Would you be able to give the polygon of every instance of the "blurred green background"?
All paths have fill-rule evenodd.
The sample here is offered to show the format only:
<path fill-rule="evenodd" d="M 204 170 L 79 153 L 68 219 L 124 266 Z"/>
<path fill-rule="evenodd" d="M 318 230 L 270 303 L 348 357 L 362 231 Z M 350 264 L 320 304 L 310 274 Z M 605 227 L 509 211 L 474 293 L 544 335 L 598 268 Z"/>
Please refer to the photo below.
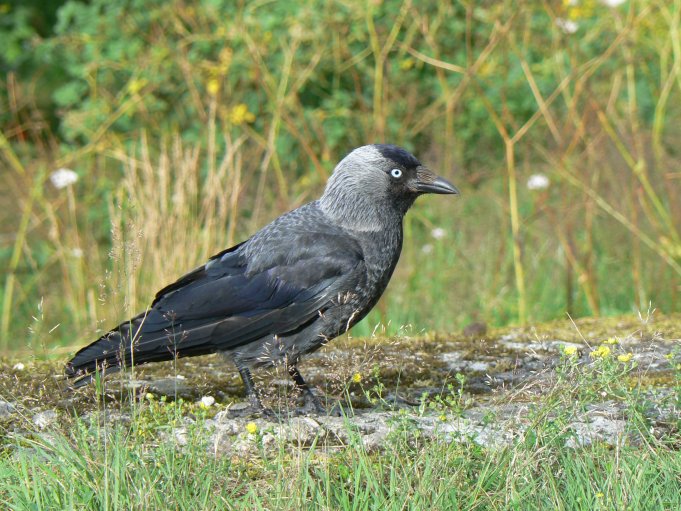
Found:
<path fill-rule="evenodd" d="M 461 198 L 422 198 L 407 219 L 405 247 L 397 273 L 379 306 L 353 333 L 357 335 L 456 331 L 473 321 L 500 325 L 651 310 L 678 311 L 681 288 L 681 153 L 681 1 L 467 1 L 449 2 L 314 0 L 295 2 L 213 0 L 45 1 L 0 2 L 0 351 L 60 352 L 87 341 L 149 304 L 156 290 L 285 211 L 317 197 L 337 161 L 356 146 L 378 141 L 401 144 L 462 189 Z"/>

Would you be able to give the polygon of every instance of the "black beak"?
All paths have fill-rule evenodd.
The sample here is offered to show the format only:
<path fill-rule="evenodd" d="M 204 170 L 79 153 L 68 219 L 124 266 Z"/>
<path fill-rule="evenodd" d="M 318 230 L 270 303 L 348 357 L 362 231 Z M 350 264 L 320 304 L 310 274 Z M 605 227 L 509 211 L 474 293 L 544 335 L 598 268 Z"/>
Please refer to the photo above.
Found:
<path fill-rule="evenodd" d="M 417 179 L 415 184 L 416 190 L 420 193 L 452 194 L 459 194 L 459 190 L 451 183 L 443 178 L 436 175 L 431 171 L 424 167 L 419 167 L 417 170 Z"/>

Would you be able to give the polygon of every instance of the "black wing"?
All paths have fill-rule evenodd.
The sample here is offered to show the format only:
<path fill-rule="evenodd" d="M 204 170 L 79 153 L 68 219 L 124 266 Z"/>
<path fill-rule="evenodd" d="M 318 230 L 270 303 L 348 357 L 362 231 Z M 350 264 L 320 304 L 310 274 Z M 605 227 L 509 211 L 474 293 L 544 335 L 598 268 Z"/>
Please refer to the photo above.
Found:
<path fill-rule="evenodd" d="M 180 350 L 192 349 L 195 344 L 209 343 L 212 351 L 232 349 L 251 342 L 269 334 L 283 335 L 305 324 L 342 292 L 353 290 L 364 273 L 364 263 L 359 245 L 347 236 L 315 233 L 300 235 L 286 241 L 289 251 L 281 245 L 272 247 L 256 261 L 251 261 L 239 250 L 227 252 L 187 275 L 157 295 L 152 309 L 146 318 L 142 333 L 176 328 L 179 333 L 178 346 Z M 139 345 L 145 343 L 144 336 Z"/>

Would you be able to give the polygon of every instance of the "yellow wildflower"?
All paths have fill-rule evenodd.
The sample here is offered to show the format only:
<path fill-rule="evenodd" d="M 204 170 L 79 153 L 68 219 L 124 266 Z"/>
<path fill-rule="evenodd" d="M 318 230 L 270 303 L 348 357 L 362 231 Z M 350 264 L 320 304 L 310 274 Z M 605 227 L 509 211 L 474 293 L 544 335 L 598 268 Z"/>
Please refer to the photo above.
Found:
<path fill-rule="evenodd" d="M 357 372 L 353 374 L 352 378 L 352 382 L 355 383 L 360 383 L 362 380 L 362 375 L 358 372 Z"/>
<path fill-rule="evenodd" d="M 591 358 L 606 358 L 610 355 L 611 351 L 609 347 L 605 345 L 602 345 L 590 353 Z"/>
<path fill-rule="evenodd" d="M 664 359 L 665 358 L 668 360 L 672 360 L 674 358 L 674 354 L 672 353 L 667 353 L 669 354 L 664 355 Z"/>
<path fill-rule="evenodd" d="M 603 344 L 611 345 L 615 345 L 619 343 L 619 340 L 615 338 L 611 337 L 612 338 L 608 338 L 605 342 L 604 340 Z"/>
<path fill-rule="evenodd" d="M 233 124 L 238 126 L 245 122 L 250 123 L 255 120 L 255 115 L 248 110 L 248 105 L 241 103 L 232 108 L 229 114 L 229 121 Z"/>
<path fill-rule="evenodd" d="M 410 58 L 406 58 L 402 60 L 401 60 L 399 64 L 400 69 L 403 70 L 408 70 L 414 67 L 414 60 Z"/>
<path fill-rule="evenodd" d="M 566 346 L 563 351 L 566 356 L 573 356 L 577 354 L 577 348 L 574 346 Z"/>
<path fill-rule="evenodd" d="M 486 77 L 492 75 L 495 71 L 497 66 L 495 62 L 490 59 L 486 59 L 478 68 L 477 74 L 481 76 Z"/>
<path fill-rule="evenodd" d="M 155 399 L 155 395 L 152 393 L 149 392 L 145 394 L 145 398 L 150 401 L 154 400 Z"/>
<path fill-rule="evenodd" d="M 257 424 L 253 422 L 248 422 L 245 427 L 246 431 L 250 434 L 254 434 L 257 432 L 258 428 Z"/>
<path fill-rule="evenodd" d="M 579 2 L 568 0 L 564 0 L 563 4 L 570 19 L 573 20 L 593 17 L 596 7 L 596 2 L 593 0 L 584 0 Z"/>
<path fill-rule="evenodd" d="M 630 352 L 625 354 L 620 354 L 617 358 L 618 361 L 625 363 L 629 362 L 633 357 L 633 353 Z"/>
<path fill-rule="evenodd" d="M 596 498 L 600 499 L 604 498 L 604 494 L 601 492 L 599 492 L 595 494 Z"/>
<path fill-rule="evenodd" d="M 147 80 L 141 78 L 139 79 L 132 79 L 128 82 L 127 86 L 128 90 L 131 94 L 137 94 L 141 89 L 147 85 Z"/>
<path fill-rule="evenodd" d="M 219 79 L 213 78 L 209 80 L 208 81 L 206 85 L 206 89 L 211 96 L 215 96 L 218 94 L 220 87 Z"/>

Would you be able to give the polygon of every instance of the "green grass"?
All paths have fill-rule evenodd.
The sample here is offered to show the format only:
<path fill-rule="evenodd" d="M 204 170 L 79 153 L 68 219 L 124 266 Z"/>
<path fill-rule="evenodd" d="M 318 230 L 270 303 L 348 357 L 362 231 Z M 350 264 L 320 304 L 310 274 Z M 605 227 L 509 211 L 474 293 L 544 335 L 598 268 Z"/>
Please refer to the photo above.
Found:
<path fill-rule="evenodd" d="M 34 433 L 32 439 L 6 442 L 0 461 L 0 496 L 9 509 L 348 509 L 564 509 L 568 510 L 619 509 L 653 510 L 681 508 L 681 455 L 678 450 L 659 444 L 611 446 L 600 444 L 569 450 L 547 438 L 545 447 L 520 439 L 511 447 L 487 448 L 465 440 L 453 442 L 434 440 L 420 441 L 407 431 L 390 439 L 379 454 L 366 452 L 357 436 L 349 435 L 350 441 L 341 451 L 318 444 L 310 448 L 281 449 L 244 456 L 214 455 L 198 427 L 188 436 L 188 444 L 180 448 L 156 431 L 156 436 L 138 435 L 137 424 L 104 430 L 85 421 L 77 421 L 69 432 Z"/>

